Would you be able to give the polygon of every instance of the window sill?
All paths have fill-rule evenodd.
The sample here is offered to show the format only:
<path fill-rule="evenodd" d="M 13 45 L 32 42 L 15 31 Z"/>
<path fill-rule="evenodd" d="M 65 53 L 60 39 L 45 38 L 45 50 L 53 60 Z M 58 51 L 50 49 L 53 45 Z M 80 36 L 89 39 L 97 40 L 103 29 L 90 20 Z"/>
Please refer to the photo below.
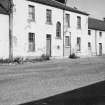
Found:
<path fill-rule="evenodd" d="M 36 50 L 32 51 L 26 51 L 29 53 L 34 53 L 35 51 Z"/>
<path fill-rule="evenodd" d="M 72 28 L 69 26 L 67 26 L 67 28 Z"/>
<path fill-rule="evenodd" d="M 70 48 L 70 46 L 65 46 L 65 48 Z"/>
<path fill-rule="evenodd" d="M 28 19 L 27 22 L 30 23 L 34 23 L 35 21 L 36 20 L 32 20 Z"/>
<path fill-rule="evenodd" d="M 81 51 L 77 51 L 77 53 L 81 53 Z"/>
<path fill-rule="evenodd" d="M 81 30 L 83 28 L 78 28 L 76 29 Z"/>
<path fill-rule="evenodd" d="M 52 25 L 52 22 L 46 22 L 47 25 Z"/>
<path fill-rule="evenodd" d="M 63 38 L 59 37 L 54 38 L 57 39 L 61 40 Z"/>

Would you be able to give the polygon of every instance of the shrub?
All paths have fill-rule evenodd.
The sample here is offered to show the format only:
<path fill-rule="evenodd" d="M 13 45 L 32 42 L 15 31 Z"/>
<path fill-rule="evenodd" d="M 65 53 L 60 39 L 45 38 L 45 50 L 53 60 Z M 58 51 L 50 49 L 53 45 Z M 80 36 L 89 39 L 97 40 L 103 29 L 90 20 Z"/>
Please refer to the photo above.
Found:
<path fill-rule="evenodd" d="M 0 63 L 11 63 L 11 60 L 9 59 L 0 59 Z"/>
<path fill-rule="evenodd" d="M 25 62 L 32 62 L 32 63 L 45 61 L 48 60 L 50 60 L 50 57 L 48 55 L 42 54 L 42 56 L 35 58 L 29 58 L 25 59 L 24 63 Z"/>
<path fill-rule="evenodd" d="M 50 60 L 50 57 L 48 55 L 42 54 L 41 58 L 43 59 L 41 60 Z"/>
<path fill-rule="evenodd" d="M 22 64 L 23 62 L 23 58 L 21 57 L 17 57 L 13 59 L 13 63 L 15 63 Z"/>
<path fill-rule="evenodd" d="M 70 54 L 69 58 L 75 59 L 78 58 L 75 54 L 76 53 L 71 53 L 73 54 Z"/>

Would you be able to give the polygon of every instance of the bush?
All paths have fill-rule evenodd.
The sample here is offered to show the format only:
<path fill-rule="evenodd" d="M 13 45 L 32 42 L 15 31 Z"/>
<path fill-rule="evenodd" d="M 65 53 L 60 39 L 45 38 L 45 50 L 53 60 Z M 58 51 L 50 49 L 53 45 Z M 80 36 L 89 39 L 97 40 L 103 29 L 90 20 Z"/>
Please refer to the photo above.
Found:
<path fill-rule="evenodd" d="M 17 57 L 13 59 L 13 63 L 15 63 L 22 64 L 23 62 L 23 58 L 21 57 Z"/>
<path fill-rule="evenodd" d="M 50 57 L 48 55 L 42 54 L 41 58 L 44 60 L 50 60 Z"/>
<path fill-rule="evenodd" d="M 50 60 L 50 57 L 48 55 L 42 54 L 42 56 L 35 58 L 29 58 L 25 59 L 24 63 L 25 62 L 32 62 L 32 63 L 45 61 L 48 60 Z"/>
<path fill-rule="evenodd" d="M 14 58 L 13 60 L 7 59 L 0 59 L 0 63 L 3 63 L 1 64 L 6 63 L 17 63 L 19 64 L 23 63 L 23 58 L 19 57 Z"/>
<path fill-rule="evenodd" d="M 0 63 L 11 63 L 11 60 L 9 59 L 0 59 Z"/>
<path fill-rule="evenodd" d="M 69 58 L 75 59 L 78 58 L 75 54 L 76 53 L 71 53 L 73 54 L 70 54 Z"/>
<path fill-rule="evenodd" d="M 32 62 L 32 63 L 44 61 L 49 60 L 51 58 L 47 55 L 43 54 L 41 57 L 37 58 L 28 59 L 28 58 L 24 60 L 23 59 L 22 57 L 17 57 L 12 59 L 14 60 L 6 59 L 0 59 L 0 62 L 1 64 L 6 63 L 13 63 L 22 64 L 24 62 Z"/>

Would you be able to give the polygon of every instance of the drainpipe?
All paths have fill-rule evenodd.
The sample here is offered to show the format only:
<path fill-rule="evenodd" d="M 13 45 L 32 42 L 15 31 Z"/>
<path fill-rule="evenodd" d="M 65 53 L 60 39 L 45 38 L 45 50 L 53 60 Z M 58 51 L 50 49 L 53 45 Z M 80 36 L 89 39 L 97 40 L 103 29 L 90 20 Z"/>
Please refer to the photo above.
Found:
<path fill-rule="evenodd" d="M 96 55 L 97 57 L 97 30 L 95 30 L 95 45 Z"/>
<path fill-rule="evenodd" d="M 9 58 L 12 62 L 13 58 L 13 0 L 9 0 Z"/>
<path fill-rule="evenodd" d="M 63 58 L 64 56 L 64 22 L 65 10 L 63 8 Z"/>
<path fill-rule="evenodd" d="M 71 54 L 71 46 L 72 48 L 71 43 L 71 31 L 70 34 L 70 56 Z"/>
<path fill-rule="evenodd" d="M 63 12 L 63 58 L 64 56 L 64 45 L 65 47 L 64 42 L 64 36 L 65 34 L 64 29 L 65 21 L 64 23 L 65 19 L 65 11 L 67 0 L 65 0 Z"/>

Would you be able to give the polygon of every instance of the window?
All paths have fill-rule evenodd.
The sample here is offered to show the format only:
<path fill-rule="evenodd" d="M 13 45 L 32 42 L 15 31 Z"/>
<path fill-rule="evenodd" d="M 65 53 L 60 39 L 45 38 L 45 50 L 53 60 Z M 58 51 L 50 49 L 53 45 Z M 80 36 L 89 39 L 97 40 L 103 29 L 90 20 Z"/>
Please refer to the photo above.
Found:
<path fill-rule="evenodd" d="M 99 32 L 99 36 L 102 37 L 102 32 Z"/>
<path fill-rule="evenodd" d="M 81 38 L 79 37 L 77 37 L 77 51 L 80 51 L 81 49 Z"/>
<path fill-rule="evenodd" d="M 91 44 L 92 43 L 88 42 L 88 50 L 91 50 Z"/>
<path fill-rule="evenodd" d="M 91 35 L 91 30 L 88 30 L 88 35 Z"/>
<path fill-rule="evenodd" d="M 29 38 L 28 36 L 29 44 L 29 51 L 33 52 L 34 50 L 35 52 L 35 34 L 33 33 L 29 33 Z"/>
<path fill-rule="evenodd" d="M 70 16 L 71 15 L 67 14 L 65 15 L 66 21 L 67 28 L 68 27 L 70 27 Z"/>
<path fill-rule="evenodd" d="M 35 21 L 35 7 L 31 5 L 29 5 L 29 20 L 34 21 Z"/>
<path fill-rule="evenodd" d="M 52 11 L 49 9 L 47 9 L 46 12 L 46 22 L 49 24 L 53 23 L 52 22 Z"/>
<path fill-rule="evenodd" d="M 59 22 L 57 22 L 56 27 L 56 36 L 57 38 L 61 38 L 61 23 Z"/>
<path fill-rule="evenodd" d="M 70 37 L 69 36 L 65 36 L 65 46 L 70 46 Z"/>
<path fill-rule="evenodd" d="M 81 29 L 81 17 L 79 16 L 77 16 L 77 28 L 80 29 Z"/>

